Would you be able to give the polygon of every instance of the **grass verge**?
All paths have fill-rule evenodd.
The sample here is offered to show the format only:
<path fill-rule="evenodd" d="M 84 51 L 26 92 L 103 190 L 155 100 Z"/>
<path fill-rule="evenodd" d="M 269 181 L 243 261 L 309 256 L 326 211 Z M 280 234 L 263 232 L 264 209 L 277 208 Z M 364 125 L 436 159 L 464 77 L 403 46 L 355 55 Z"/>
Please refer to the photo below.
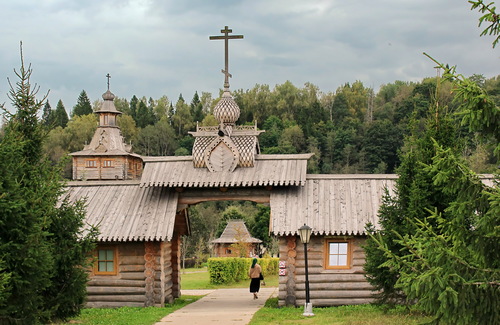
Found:
<path fill-rule="evenodd" d="M 251 320 L 250 325 L 286 324 L 287 325 L 303 324 L 326 325 L 383 325 L 420 324 L 428 322 L 432 319 L 417 312 L 409 312 L 404 307 L 387 310 L 382 307 L 371 305 L 364 305 L 342 306 L 337 307 L 313 308 L 313 312 L 316 316 L 308 317 L 302 316 L 304 309 L 303 307 L 288 307 L 276 308 L 278 304 L 277 298 L 272 298 L 267 301 L 265 306 L 257 312 Z"/>
<path fill-rule="evenodd" d="M 137 325 L 150 325 L 161 320 L 162 318 L 176 310 L 181 308 L 201 298 L 203 296 L 183 296 L 180 298 L 176 299 L 174 303 L 161 308 L 155 307 L 139 308 L 141 307 L 125 307 L 110 309 L 84 309 L 79 317 L 72 319 L 66 323 L 58 323 L 61 324 L 71 324 L 94 325 L 128 325 L 132 324 Z"/>

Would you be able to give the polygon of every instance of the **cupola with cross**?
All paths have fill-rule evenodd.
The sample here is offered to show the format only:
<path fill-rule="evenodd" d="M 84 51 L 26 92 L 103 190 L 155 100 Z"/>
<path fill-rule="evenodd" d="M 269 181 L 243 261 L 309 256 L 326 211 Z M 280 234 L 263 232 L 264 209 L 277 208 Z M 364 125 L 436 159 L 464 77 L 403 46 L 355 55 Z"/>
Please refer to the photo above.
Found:
<path fill-rule="evenodd" d="M 115 95 L 109 90 L 109 84 L 110 74 L 106 74 L 108 87 L 107 91 L 102 95 L 103 103 L 100 109 L 95 112 L 99 117 L 99 124 L 90 143 L 84 146 L 83 150 L 69 154 L 73 157 L 73 179 L 78 180 L 114 180 L 139 179 L 142 173 L 143 162 L 141 156 L 132 153 L 132 146 L 125 143 L 117 122 L 117 117 L 122 113 L 117 110 L 114 104 Z"/>
<path fill-rule="evenodd" d="M 194 167 L 199 168 L 207 168 L 212 172 L 234 171 L 238 167 L 254 167 L 255 161 L 255 155 L 259 153 L 258 135 L 264 131 L 257 130 L 256 124 L 252 126 L 238 126 L 235 124 L 240 115 L 240 109 L 238 105 L 231 94 L 229 87 L 229 78 L 233 76 L 229 73 L 228 60 L 228 44 L 230 39 L 242 39 L 244 35 L 229 35 L 233 31 L 226 26 L 221 32 L 225 35 L 219 36 L 210 36 L 210 40 L 225 40 L 225 69 L 221 70 L 225 77 L 224 84 L 224 90 L 221 98 L 215 107 L 213 113 L 218 122 L 218 126 L 201 127 L 197 125 L 196 132 L 188 132 L 195 137 L 192 153 Z"/>

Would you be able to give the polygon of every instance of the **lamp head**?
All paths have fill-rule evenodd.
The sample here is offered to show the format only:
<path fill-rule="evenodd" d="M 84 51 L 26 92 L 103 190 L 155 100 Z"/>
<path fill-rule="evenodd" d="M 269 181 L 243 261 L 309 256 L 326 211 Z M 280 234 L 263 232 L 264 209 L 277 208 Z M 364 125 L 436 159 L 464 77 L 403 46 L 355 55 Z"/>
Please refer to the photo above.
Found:
<path fill-rule="evenodd" d="M 308 244 L 310 240 L 310 237 L 313 229 L 305 224 L 303 226 L 298 229 L 301 241 L 304 244 Z"/>

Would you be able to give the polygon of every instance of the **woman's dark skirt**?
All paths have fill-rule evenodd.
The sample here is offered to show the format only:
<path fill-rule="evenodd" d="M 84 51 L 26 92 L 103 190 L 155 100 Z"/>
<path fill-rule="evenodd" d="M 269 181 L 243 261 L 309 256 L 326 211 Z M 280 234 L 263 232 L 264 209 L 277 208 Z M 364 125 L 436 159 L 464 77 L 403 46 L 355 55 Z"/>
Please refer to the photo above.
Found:
<path fill-rule="evenodd" d="M 250 292 L 253 293 L 259 292 L 260 286 L 260 279 L 258 278 L 252 278 L 250 284 Z"/>

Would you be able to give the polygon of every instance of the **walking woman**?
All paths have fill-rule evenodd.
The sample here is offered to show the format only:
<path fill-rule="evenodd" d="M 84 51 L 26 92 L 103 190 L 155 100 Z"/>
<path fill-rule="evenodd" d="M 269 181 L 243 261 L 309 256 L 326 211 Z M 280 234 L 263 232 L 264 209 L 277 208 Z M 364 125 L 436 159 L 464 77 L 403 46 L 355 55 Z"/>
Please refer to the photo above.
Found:
<path fill-rule="evenodd" d="M 250 292 L 254 294 L 254 299 L 258 299 L 257 293 L 259 292 L 260 286 L 260 280 L 263 279 L 261 266 L 257 263 L 257 258 L 252 259 L 252 264 L 249 270 L 249 277 L 251 278 L 250 287 Z"/>

